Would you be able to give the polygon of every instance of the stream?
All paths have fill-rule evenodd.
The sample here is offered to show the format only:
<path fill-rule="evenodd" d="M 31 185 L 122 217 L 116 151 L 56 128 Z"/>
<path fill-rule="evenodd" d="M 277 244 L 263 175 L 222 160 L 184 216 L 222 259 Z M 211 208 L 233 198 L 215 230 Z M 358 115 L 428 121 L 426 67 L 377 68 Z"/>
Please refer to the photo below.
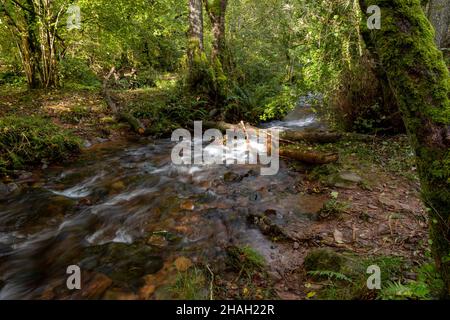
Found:
<path fill-rule="evenodd" d="M 167 288 L 177 273 L 165 271 L 180 257 L 185 257 L 194 263 L 209 263 L 215 272 L 220 272 L 226 258 L 225 247 L 232 245 L 249 245 L 264 256 L 269 266 L 275 261 L 282 258 L 278 249 L 258 228 L 248 222 L 248 214 L 271 210 L 281 223 L 289 223 L 289 216 L 304 216 L 304 211 L 295 186 L 300 178 L 281 160 L 279 173 L 275 176 L 261 176 L 258 165 L 185 166 L 172 164 L 170 156 L 174 144 L 169 140 L 150 141 L 143 138 L 104 143 L 86 150 L 77 160 L 63 166 L 54 166 L 33 173 L 18 190 L 0 197 L 0 299 L 80 299 L 96 298 L 96 279 L 103 274 L 113 281 L 109 285 L 119 290 L 135 292 L 145 285 L 144 277 L 150 274 L 155 285 L 154 299 L 170 298 Z M 83 283 L 90 283 L 88 290 L 71 291 L 66 288 L 67 268 L 70 264 L 79 266 L 83 273 Z M 304 113 L 300 118 L 272 123 L 264 127 L 291 128 L 299 130 L 317 125 L 314 115 Z"/>

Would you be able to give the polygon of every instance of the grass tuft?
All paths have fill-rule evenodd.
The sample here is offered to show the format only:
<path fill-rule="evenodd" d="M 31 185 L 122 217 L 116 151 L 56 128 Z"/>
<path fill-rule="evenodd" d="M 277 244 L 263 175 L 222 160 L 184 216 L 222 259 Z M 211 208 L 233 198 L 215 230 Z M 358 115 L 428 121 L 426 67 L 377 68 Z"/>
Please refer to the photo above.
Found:
<path fill-rule="evenodd" d="M 46 119 L 39 117 L 6 116 L 0 119 L 0 174 L 6 174 L 12 170 L 22 169 L 29 165 L 40 163 L 44 159 L 49 162 L 60 161 L 65 159 L 75 152 L 79 152 L 81 141 L 67 130 L 62 129 Z"/>

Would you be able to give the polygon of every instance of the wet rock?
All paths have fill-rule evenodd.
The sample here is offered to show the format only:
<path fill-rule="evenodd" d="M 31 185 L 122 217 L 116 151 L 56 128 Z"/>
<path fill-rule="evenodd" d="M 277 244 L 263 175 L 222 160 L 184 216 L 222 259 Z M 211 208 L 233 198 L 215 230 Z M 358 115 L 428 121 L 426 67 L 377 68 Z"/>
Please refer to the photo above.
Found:
<path fill-rule="evenodd" d="M 247 219 L 249 223 L 255 225 L 260 229 L 261 233 L 267 236 L 274 237 L 281 239 L 285 239 L 288 238 L 281 228 L 268 217 L 266 216 L 259 216 L 251 214 L 250 214 Z"/>
<path fill-rule="evenodd" d="M 184 272 L 187 271 L 191 266 L 192 268 L 193 264 L 191 260 L 185 257 L 180 257 L 175 260 L 174 264 L 178 272 Z"/>
<path fill-rule="evenodd" d="M 116 182 L 111 185 L 111 189 L 116 192 L 119 192 L 124 190 L 125 188 L 125 183 L 122 181 L 118 181 Z"/>
<path fill-rule="evenodd" d="M 88 140 L 84 140 L 83 145 L 84 148 L 89 149 L 91 146 L 92 148 L 92 143 Z"/>
<path fill-rule="evenodd" d="M 336 272 L 340 271 L 342 267 L 345 263 L 345 258 L 341 255 L 332 250 L 328 249 L 314 249 L 309 252 L 305 258 L 304 264 L 303 264 L 306 271 L 316 271 L 320 270 L 325 271 L 332 271 Z"/>
<path fill-rule="evenodd" d="M 116 243 L 110 243 L 104 245 L 87 248 L 84 253 L 85 259 L 94 257 L 95 261 L 90 261 L 91 265 L 95 265 L 93 271 L 99 272 L 104 274 L 111 278 L 115 283 L 136 288 L 140 287 L 143 284 L 141 278 L 145 275 L 154 274 L 163 268 L 164 262 L 157 248 L 141 243 L 132 244 Z"/>
<path fill-rule="evenodd" d="M 101 144 L 109 141 L 109 140 L 105 138 L 98 137 L 94 139 L 94 142 L 97 144 Z"/>
<path fill-rule="evenodd" d="M 195 207 L 194 202 L 191 200 L 187 200 L 189 201 L 185 201 L 180 204 L 180 209 L 189 211 L 193 211 Z"/>
<path fill-rule="evenodd" d="M 15 183 L 11 183 L 7 185 L 8 191 L 8 193 L 12 193 L 18 191 L 20 189 L 18 185 Z"/>
<path fill-rule="evenodd" d="M 160 248 L 168 246 L 169 243 L 163 235 L 152 235 L 148 240 L 147 242 L 148 244 L 156 247 L 160 247 Z"/>
<path fill-rule="evenodd" d="M 114 289 L 110 289 L 104 294 L 103 299 L 106 300 L 123 301 L 127 301 L 138 300 L 139 298 L 137 295 L 132 292 L 128 291 L 125 291 L 119 288 L 112 288 Z"/>
<path fill-rule="evenodd" d="M 29 172 L 22 170 L 15 170 L 14 169 L 13 174 L 17 179 L 17 180 L 22 182 L 25 181 L 30 180 L 31 177 L 32 179 L 33 174 L 30 172 Z"/>
<path fill-rule="evenodd" d="M 154 293 L 156 289 L 156 286 L 152 284 L 147 284 L 139 290 L 139 298 L 143 300 L 147 300 L 151 298 L 151 297 Z"/>
<path fill-rule="evenodd" d="M 88 285 L 83 287 L 83 288 L 81 296 L 86 299 L 99 299 L 112 284 L 112 280 L 110 278 L 103 274 L 96 274 L 93 278 L 88 284 Z"/>
<path fill-rule="evenodd" d="M 224 174 L 224 181 L 228 183 L 237 182 L 239 182 L 243 180 L 243 177 L 240 175 L 233 172 L 228 172 Z"/>

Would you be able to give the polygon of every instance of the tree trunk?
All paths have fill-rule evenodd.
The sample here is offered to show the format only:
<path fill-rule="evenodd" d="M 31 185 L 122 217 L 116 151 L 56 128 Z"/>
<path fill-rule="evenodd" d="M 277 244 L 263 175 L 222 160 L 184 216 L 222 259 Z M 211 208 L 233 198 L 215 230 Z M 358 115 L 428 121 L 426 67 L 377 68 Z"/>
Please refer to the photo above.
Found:
<path fill-rule="evenodd" d="M 449 28 L 450 24 L 450 0 L 430 0 L 428 6 L 428 10 L 427 15 L 433 26 L 435 30 L 435 42 L 438 48 L 442 48 L 445 42 Z"/>
<path fill-rule="evenodd" d="M 203 93 L 208 94 L 213 90 L 215 82 L 214 79 L 210 64 L 207 59 L 204 49 L 204 37 L 203 14 L 203 7 L 202 0 L 189 0 L 188 4 L 189 6 L 189 24 L 187 54 L 188 69 L 187 84 L 191 91 L 201 94 Z"/>
<path fill-rule="evenodd" d="M 189 40 L 188 49 L 188 63 L 190 68 L 192 68 L 194 63 L 194 57 L 200 50 L 201 52 L 204 50 L 203 31 L 203 6 L 201 0 L 189 0 L 189 21 L 188 42 Z"/>
<path fill-rule="evenodd" d="M 206 10 L 211 22 L 212 28 L 213 38 L 213 42 L 211 56 L 212 61 L 215 63 L 216 59 L 223 65 L 224 61 L 225 37 L 225 27 L 226 11 L 228 0 L 203 0 L 205 5 Z"/>
<path fill-rule="evenodd" d="M 433 251 L 437 267 L 440 271 L 446 286 L 446 293 L 450 293 L 450 112 L 449 91 L 450 77 L 441 52 L 435 47 L 432 28 L 418 0 L 360 0 L 361 7 L 364 13 L 369 5 L 378 5 L 382 11 L 381 30 L 364 31 L 364 39 L 373 45 L 389 80 L 390 85 L 398 102 L 401 113 L 416 155 L 418 170 L 421 181 L 423 198 L 429 209 L 430 233 Z"/>

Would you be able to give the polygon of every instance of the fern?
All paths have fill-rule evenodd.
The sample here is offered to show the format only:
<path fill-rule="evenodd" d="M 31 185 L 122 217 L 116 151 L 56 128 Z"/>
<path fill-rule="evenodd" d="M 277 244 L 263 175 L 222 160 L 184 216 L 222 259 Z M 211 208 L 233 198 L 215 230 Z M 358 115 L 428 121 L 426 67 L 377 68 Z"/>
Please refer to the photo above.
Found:
<path fill-rule="evenodd" d="M 320 277 L 326 277 L 330 280 L 334 280 L 333 279 L 341 281 L 345 281 L 350 283 L 354 282 L 352 280 L 345 275 L 341 273 L 332 271 L 324 270 L 321 270 L 317 271 L 311 271 L 307 273 L 310 275 Z"/>
<path fill-rule="evenodd" d="M 379 298 L 383 300 L 393 300 L 416 299 L 429 299 L 430 292 L 426 284 L 419 282 L 412 282 L 411 284 L 405 285 L 399 282 L 390 282 L 387 287 L 383 289 L 380 293 Z"/>

